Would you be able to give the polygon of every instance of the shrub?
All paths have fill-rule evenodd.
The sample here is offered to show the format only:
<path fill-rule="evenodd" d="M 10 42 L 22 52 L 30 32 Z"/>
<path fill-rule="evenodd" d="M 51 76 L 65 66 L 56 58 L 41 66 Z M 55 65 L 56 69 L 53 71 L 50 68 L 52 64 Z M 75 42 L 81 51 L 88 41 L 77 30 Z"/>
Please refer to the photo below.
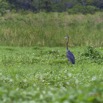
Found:
<path fill-rule="evenodd" d="M 74 8 L 68 9 L 68 13 L 71 14 L 83 13 L 84 14 L 90 13 L 91 14 L 96 13 L 94 12 L 98 11 L 98 8 L 97 8 L 93 6 L 87 6 L 75 5 L 77 6 L 72 7 Z"/>
<path fill-rule="evenodd" d="M 4 0 L 5 1 L 1 0 L 0 1 L 0 15 L 3 16 L 9 9 L 10 11 L 10 5 L 7 3 L 9 2 L 7 2 Z"/>
<path fill-rule="evenodd" d="M 94 48 L 90 46 L 88 46 L 84 52 L 84 54 L 83 52 L 81 56 L 83 56 L 90 59 L 91 60 L 96 63 L 101 64 L 103 60 L 103 57 L 101 53 Z"/>

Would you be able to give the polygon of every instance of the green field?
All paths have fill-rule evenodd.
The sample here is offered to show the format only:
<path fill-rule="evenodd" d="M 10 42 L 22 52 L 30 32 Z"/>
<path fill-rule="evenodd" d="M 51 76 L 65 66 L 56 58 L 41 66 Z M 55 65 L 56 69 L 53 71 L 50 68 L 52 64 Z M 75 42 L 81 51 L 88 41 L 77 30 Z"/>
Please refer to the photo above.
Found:
<path fill-rule="evenodd" d="M 99 12 L 94 14 L 85 14 L 87 15 L 80 14 L 70 15 L 66 12 L 60 13 L 44 13 L 42 12 L 34 14 L 30 12 L 25 13 L 23 11 L 19 13 L 8 13 L 3 16 L 0 16 L 0 103 L 103 103 L 103 12 Z M 66 54 L 66 50 L 65 45 L 66 43 L 64 37 L 68 34 L 70 38 L 69 45 L 70 49 L 75 56 L 77 64 L 73 65 L 67 61 Z"/>
<path fill-rule="evenodd" d="M 103 48 L 97 47 L 99 48 L 85 47 L 78 47 L 70 48 L 70 49 L 74 54 L 76 59 L 76 63 L 75 65 L 71 65 L 68 61 L 65 55 L 66 55 L 66 51 L 64 47 L 40 47 L 36 46 L 32 47 L 16 47 L 0 46 L 0 103 L 103 103 Z"/>

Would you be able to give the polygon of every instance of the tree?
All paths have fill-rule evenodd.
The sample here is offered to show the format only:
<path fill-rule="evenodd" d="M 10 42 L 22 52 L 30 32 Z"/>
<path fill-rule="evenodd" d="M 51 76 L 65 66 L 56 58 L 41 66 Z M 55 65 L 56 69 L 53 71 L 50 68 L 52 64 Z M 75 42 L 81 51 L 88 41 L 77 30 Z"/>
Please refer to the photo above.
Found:
<path fill-rule="evenodd" d="M 40 10 L 45 10 L 47 12 L 52 11 L 52 0 L 40 0 L 39 5 L 40 6 Z"/>
<path fill-rule="evenodd" d="M 98 8 L 103 9 L 103 0 L 94 0 L 94 3 L 93 4 L 98 7 Z"/>
<path fill-rule="evenodd" d="M 29 10 L 35 12 L 43 11 L 50 12 L 56 12 L 54 11 L 59 12 L 68 11 L 68 9 L 72 8 L 76 8 L 76 5 L 79 6 L 77 5 L 81 6 L 82 11 L 84 7 L 85 9 L 85 6 L 88 6 L 87 8 L 92 8 L 90 7 L 89 6 L 93 6 L 103 9 L 103 0 L 0 0 L 0 8 L 7 8 L 6 4 L 7 5 L 11 8 L 14 9 L 16 9 L 16 11 L 21 10 Z"/>
<path fill-rule="evenodd" d="M 0 15 L 4 15 L 6 12 L 6 11 L 10 9 L 10 7 L 7 1 L 5 0 L 0 0 Z"/>

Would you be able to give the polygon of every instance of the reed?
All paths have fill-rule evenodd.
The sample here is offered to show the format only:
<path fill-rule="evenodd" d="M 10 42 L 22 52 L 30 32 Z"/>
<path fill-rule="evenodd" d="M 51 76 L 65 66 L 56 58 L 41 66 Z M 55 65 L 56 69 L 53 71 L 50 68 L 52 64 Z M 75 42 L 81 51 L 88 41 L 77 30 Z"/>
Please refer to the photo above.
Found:
<path fill-rule="evenodd" d="M 34 14 L 30 12 L 31 13 L 25 14 L 19 13 L 15 13 L 7 14 L 2 17 L 0 17 L 0 43 L 1 45 L 14 46 L 65 46 L 65 41 L 64 36 L 67 34 L 71 35 L 70 36 L 70 46 L 89 46 L 87 45 L 96 46 L 103 46 L 103 12 L 98 13 L 94 14 L 90 14 L 84 15 L 82 14 L 70 15 L 66 12 L 62 13 L 53 12 L 55 13 L 46 13 L 42 12 Z"/>

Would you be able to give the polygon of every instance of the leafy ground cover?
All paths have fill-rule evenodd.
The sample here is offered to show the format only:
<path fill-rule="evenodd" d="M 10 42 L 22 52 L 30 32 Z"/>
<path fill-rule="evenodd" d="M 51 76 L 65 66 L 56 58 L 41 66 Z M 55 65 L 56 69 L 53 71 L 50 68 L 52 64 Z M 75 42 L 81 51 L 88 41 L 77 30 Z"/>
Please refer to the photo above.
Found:
<path fill-rule="evenodd" d="M 45 47 L 7 47 L 0 46 L 0 102 L 3 103 L 103 103 L 103 52 L 103 48 L 83 47 L 78 47 L 70 48 L 71 50 L 74 54 L 76 58 L 76 63 L 75 65 L 71 65 L 67 60 L 65 53 L 66 51 L 64 47 L 51 47 L 53 48 Z"/>

